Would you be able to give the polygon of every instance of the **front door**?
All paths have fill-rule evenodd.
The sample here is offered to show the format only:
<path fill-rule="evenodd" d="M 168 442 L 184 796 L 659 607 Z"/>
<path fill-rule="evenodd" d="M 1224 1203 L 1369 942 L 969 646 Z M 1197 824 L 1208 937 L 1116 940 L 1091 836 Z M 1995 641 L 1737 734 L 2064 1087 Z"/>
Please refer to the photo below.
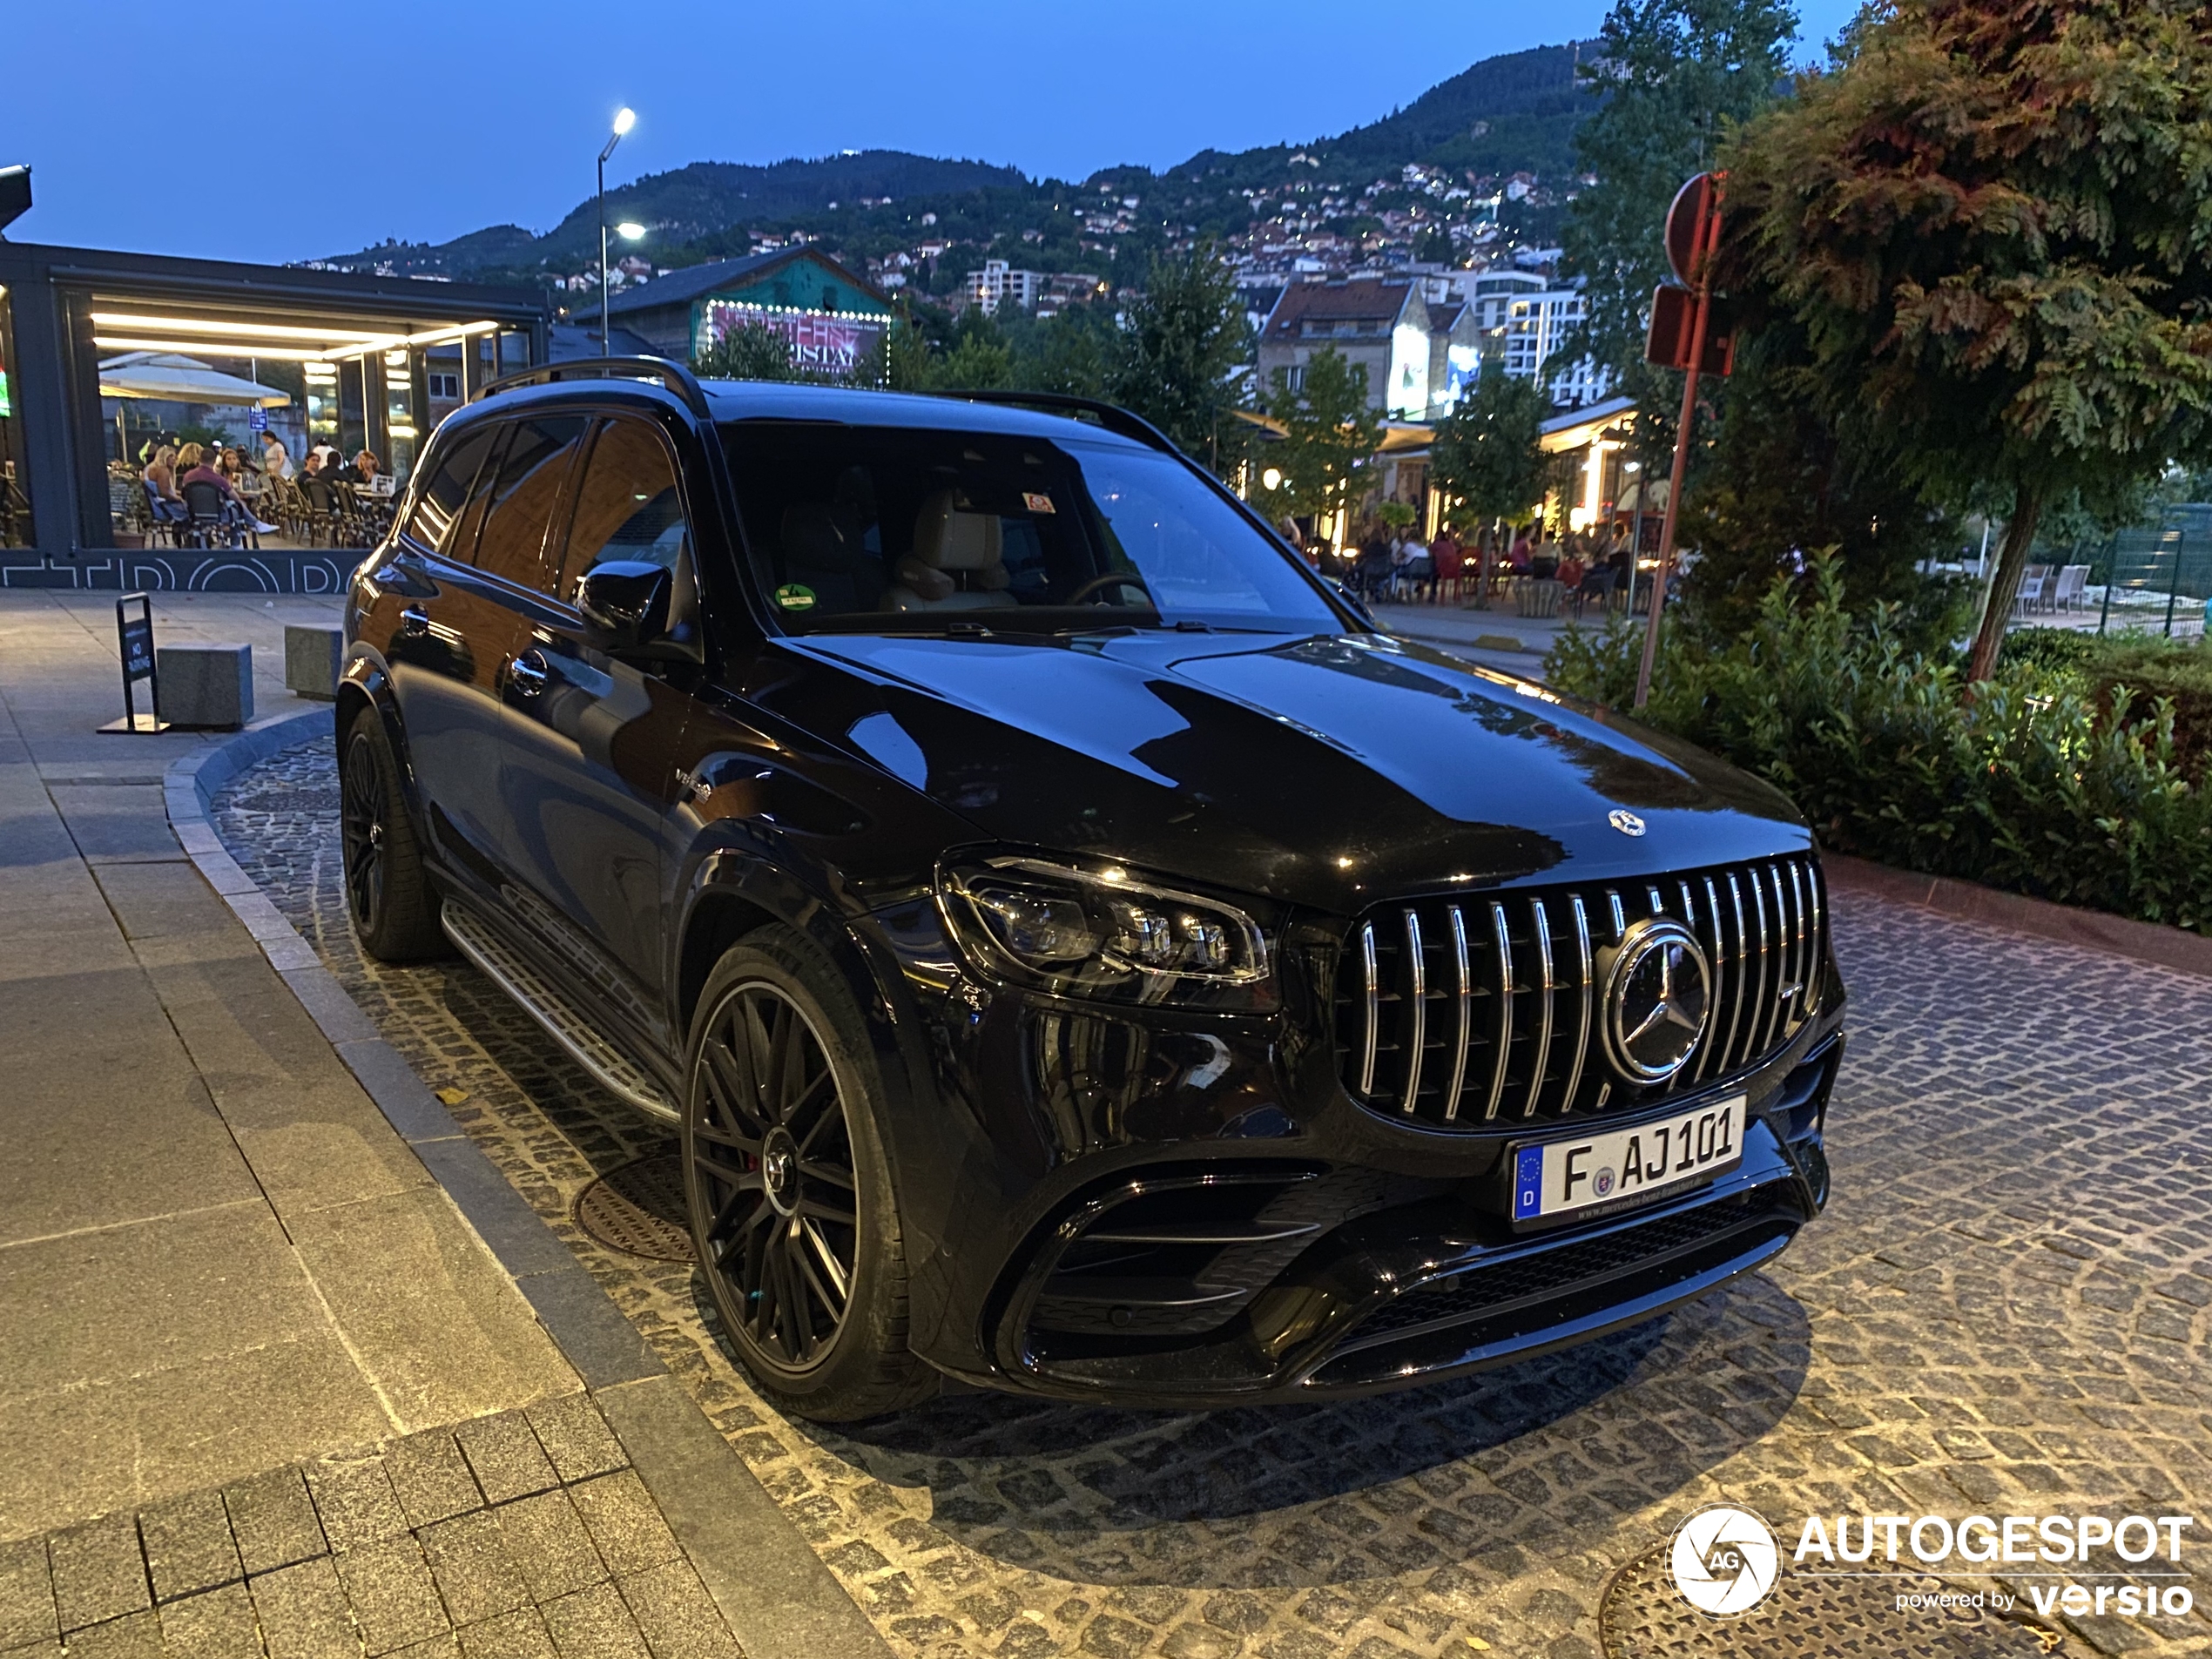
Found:
<path fill-rule="evenodd" d="M 560 588 L 566 601 L 535 624 L 507 698 L 503 818 L 510 836 L 507 860 L 528 890 L 532 918 L 556 949 L 591 973 L 649 1042 L 666 1042 L 662 1001 L 665 931 L 660 848 L 664 819 L 677 800 L 676 761 L 691 698 L 673 678 L 697 678 L 685 661 L 617 660 L 590 644 L 572 603 L 579 579 L 602 561 L 652 561 L 674 574 L 671 629 L 697 640 L 698 608 L 690 530 L 674 450 L 656 421 L 626 414 L 600 419 L 572 499 Z"/>
<path fill-rule="evenodd" d="M 408 749 L 408 761 L 423 809 L 442 845 L 453 840 L 449 813 L 471 777 L 496 764 L 496 723 L 484 706 L 491 696 L 490 678 L 471 645 L 469 632 L 475 609 L 465 587 L 473 555 L 479 478 L 488 492 L 497 465 L 496 443 L 505 428 L 487 421 L 442 449 L 437 471 L 419 488 L 407 519 L 374 576 L 380 597 L 363 631 L 384 657 Z"/>

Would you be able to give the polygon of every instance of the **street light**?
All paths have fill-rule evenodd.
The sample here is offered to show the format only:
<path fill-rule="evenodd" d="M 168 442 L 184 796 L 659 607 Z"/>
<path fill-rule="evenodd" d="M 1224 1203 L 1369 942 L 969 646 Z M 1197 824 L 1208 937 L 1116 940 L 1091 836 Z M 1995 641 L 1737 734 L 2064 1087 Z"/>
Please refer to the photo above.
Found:
<path fill-rule="evenodd" d="M 625 105 L 614 117 L 610 137 L 598 156 L 597 178 L 597 205 L 601 241 L 600 253 L 602 347 L 603 355 L 611 354 L 608 306 L 608 227 L 604 217 L 604 165 L 623 137 L 634 127 L 636 112 Z"/>

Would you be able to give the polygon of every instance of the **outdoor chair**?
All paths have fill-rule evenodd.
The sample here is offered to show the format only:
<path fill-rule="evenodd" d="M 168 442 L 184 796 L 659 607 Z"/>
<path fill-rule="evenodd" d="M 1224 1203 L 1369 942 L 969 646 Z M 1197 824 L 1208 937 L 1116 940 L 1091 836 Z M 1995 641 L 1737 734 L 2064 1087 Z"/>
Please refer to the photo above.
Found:
<path fill-rule="evenodd" d="M 2086 564 L 2068 564 L 2060 569 L 2053 598 L 2054 609 L 2068 610 L 2086 607 L 2086 586 L 2090 567 Z"/>
<path fill-rule="evenodd" d="M 299 482 L 296 490 L 304 506 L 300 516 L 303 537 L 310 546 L 339 545 L 343 507 L 337 489 L 320 477 L 308 477 Z"/>
<path fill-rule="evenodd" d="M 1574 595 L 1575 611 L 1578 617 L 1582 616 L 1587 606 L 1595 600 L 1601 615 L 1610 609 L 1615 572 L 1608 566 L 1600 565 L 1588 572 Z"/>
<path fill-rule="evenodd" d="M 140 479 L 148 524 L 147 534 L 149 547 L 159 545 L 165 536 L 172 547 L 183 547 L 182 535 L 186 516 L 185 509 L 176 503 L 163 501 L 151 479 Z"/>
<path fill-rule="evenodd" d="M 187 516 L 182 530 L 187 545 L 208 550 L 219 546 L 238 547 L 242 544 L 241 528 L 228 517 L 226 496 L 214 484 L 203 481 L 185 482 L 181 488 Z"/>
<path fill-rule="evenodd" d="M 2046 565 L 2030 565 L 2023 576 L 2016 599 L 2016 610 L 2023 616 L 2041 607 L 2049 579 L 2049 567 Z"/>

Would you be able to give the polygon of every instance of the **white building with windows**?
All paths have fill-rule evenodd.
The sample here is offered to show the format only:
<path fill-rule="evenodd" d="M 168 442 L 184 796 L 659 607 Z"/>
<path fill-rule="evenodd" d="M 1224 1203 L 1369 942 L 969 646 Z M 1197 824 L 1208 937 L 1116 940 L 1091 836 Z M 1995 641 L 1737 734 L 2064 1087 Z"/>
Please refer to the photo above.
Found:
<path fill-rule="evenodd" d="M 986 315 L 995 315 L 1001 304 L 1009 304 L 1022 312 L 1034 310 L 1047 284 L 1046 273 L 1011 267 L 1007 260 L 987 260 L 982 270 L 968 273 L 968 298 L 970 303 L 981 308 Z"/>
<path fill-rule="evenodd" d="M 1527 270 L 1495 269 L 1455 274 L 1447 280 L 1453 293 L 1467 304 L 1484 358 L 1500 354 L 1507 375 L 1543 381 L 1555 407 L 1574 408 L 1592 404 L 1607 395 L 1610 375 L 1587 355 L 1570 363 L 1561 356 L 1565 340 L 1588 313 L 1580 280 L 1562 282 Z"/>

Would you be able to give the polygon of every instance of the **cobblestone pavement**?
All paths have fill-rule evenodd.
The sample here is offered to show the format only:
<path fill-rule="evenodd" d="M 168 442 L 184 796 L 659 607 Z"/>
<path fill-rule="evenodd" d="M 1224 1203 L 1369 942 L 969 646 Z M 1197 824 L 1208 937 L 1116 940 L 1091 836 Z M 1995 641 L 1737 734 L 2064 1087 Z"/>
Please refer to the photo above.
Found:
<path fill-rule="evenodd" d="M 366 965 L 352 943 L 338 891 L 334 765 L 324 752 L 301 749 L 249 773 L 217 806 L 226 842 L 384 1031 L 636 1322 L 900 1653 L 914 1656 L 1076 1654 L 1381 1659 L 1490 1652 L 1591 1659 L 1606 1581 L 1702 1503 L 1746 1502 L 1791 1531 L 1804 1514 L 2192 1514 L 2212 1548 L 2212 984 L 1845 893 L 1836 902 L 1840 950 L 1857 999 L 1850 1053 L 1831 1116 L 1836 1202 L 1777 1264 L 1662 1320 L 1559 1357 L 1378 1401 L 1186 1414 L 1102 1411 L 967 1394 L 840 1433 L 786 1420 L 760 1401 L 718 1345 L 687 1267 L 607 1251 L 574 1224 L 571 1206 L 596 1176 L 669 1147 L 600 1096 L 495 988 L 462 964 L 395 970 Z M 2088 1616 L 2053 1635 L 2065 1651 L 2212 1655 L 2212 1581 L 2193 1577 L 2194 1614 L 2139 1624 Z M 1752 1652 L 1737 1626 L 1713 1624 L 1701 1651 Z"/>
<path fill-rule="evenodd" d="M 738 1649 L 612 1433 L 587 1396 L 577 1393 L 444 1430 L 423 1432 L 352 1456 L 331 1456 L 0 1547 L 0 1650 L 13 1659 L 71 1654 L 126 1659 L 330 1659 L 359 1655 L 425 1659 L 738 1659 Z"/>

